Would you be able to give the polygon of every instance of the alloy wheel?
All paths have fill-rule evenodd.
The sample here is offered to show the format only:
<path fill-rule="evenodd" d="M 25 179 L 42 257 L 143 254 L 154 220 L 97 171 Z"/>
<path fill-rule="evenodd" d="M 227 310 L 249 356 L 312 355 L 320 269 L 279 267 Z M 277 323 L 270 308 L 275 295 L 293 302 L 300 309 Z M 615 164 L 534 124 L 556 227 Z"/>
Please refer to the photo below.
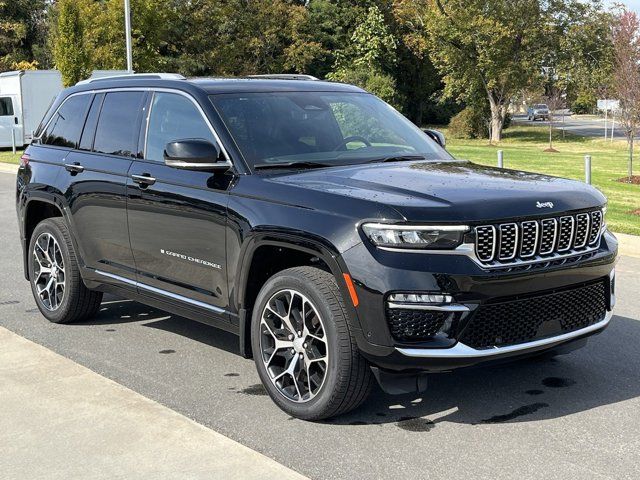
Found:
<path fill-rule="evenodd" d="M 34 244 L 34 248 L 32 253 L 34 257 L 34 283 L 38 297 L 45 308 L 50 311 L 54 311 L 58 309 L 63 300 L 65 292 L 66 278 L 64 262 L 60 247 L 56 239 L 49 233 L 45 232 L 40 235 Z"/>
<path fill-rule="evenodd" d="M 308 402 L 318 394 L 326 378 L 329 356 L 326 332 L 323 322 L 316 308 L 306 296 L 296 290 L 289 289 L 276 292 L 268 301 L 261 315 L 260 332 L 260 354 L 269 378 L 280 394 L 289 400 L 298 403 Z"/>

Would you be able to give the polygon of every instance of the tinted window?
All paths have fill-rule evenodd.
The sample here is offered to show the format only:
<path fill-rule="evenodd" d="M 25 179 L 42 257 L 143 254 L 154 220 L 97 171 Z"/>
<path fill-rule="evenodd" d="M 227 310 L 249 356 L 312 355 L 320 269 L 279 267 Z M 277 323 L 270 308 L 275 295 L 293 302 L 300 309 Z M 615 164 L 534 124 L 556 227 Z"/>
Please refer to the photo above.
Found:
<path fill-rule="evenodd" d="M 0 99 L 0 116 L 13 116 L 14 112 L 11 98 L 9 97 L 3 97 L 1 98 Z"/>
<path fill-rule="evenodd" d="M 138 118 L 140 114 L 144 97 L 144 92 L 115 92 L 107 94 L 104 100 L 97 126 L 94 144 L 94 151 L 107 154 L 126 156 L 132 156 L 137 149 L 138 131 Z"/>
<path fill-rule="evenodd" d="M 191 138 L 199 138 L 215 143 L 215 139 L 201 113 L 190 99 L 178 94 L 164 93 L 159 92 L 154 95 L 149 120 L 145 158 L 156 161 L 163 161 L 163 155 L 166 144 L 176 140 Z"/>
<path fill-rule="evenodd" d="M 77 147 L 82 129 L 84 124 L 85 116 L 91 96 L 92 95 L 76 95 L 67 99 L 53 116 L 42 135 L 42 143 L 46 144 L 73 148 Z"/>

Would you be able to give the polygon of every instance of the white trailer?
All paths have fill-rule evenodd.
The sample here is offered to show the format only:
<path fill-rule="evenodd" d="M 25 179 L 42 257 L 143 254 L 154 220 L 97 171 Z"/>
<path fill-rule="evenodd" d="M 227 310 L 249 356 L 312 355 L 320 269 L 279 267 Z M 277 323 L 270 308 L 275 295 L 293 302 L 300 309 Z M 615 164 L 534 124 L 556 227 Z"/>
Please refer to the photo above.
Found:
<path fill-rule="evenodd" d="M 35 70 L 31 71 L 15 71 L 0 73 L 0 147 L 12 147 L 12 135 L 15 136 L 15 143 L 18 148 L 31 142 L 33 134 L 48 108 L 54 99 L 63 89 L 61 74 L 56 70 Z"/>

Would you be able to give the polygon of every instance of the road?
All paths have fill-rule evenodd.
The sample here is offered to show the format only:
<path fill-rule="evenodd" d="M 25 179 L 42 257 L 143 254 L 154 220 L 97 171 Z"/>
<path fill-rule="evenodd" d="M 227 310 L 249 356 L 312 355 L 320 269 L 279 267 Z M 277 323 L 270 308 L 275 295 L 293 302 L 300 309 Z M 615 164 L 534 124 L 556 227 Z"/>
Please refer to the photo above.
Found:
<path fill-rule="evenodd" d="M 240 358 L 235 337 L 213 328 L 128 301 L 107 297 L 98 316 L 91 322 L 72 325 L 52 325 L 39 314 L 21 270 L 21 257 L 14 207 L 14 175 L 0 174 L 0 296 L 0 325 L 266 455 L 314 479 L 350 478 L 439 479 L 499 479 L 636 478 L 640 461 L 640 309 L 637 293 L 640 276 L 640 258 L 622 257 L 618 266 L 619 305 L 610 327 L 581 350 L 559 359 L 527 361 L 503 366 L 455 372 L 432 377 L 430 390 L 421 396 L 393 397 L 376 390 L 365 406 L 351 414 L 321 424 L 294 420 L 275 407 L 259 384 L 252 360 Z"/>
<path fill-rule="evenodd" d="M 559 129 L 564 128 L 566 132 L 572 133 L 576 135 L 590 137 L 600 137 L 604 139 L 604 119 L 588 116 L 589 117 L 577 116 L 565 116 L 563 124 L 562 117 L 559 115 L 554 118 L 554 128 Z M 548 126 L 548 121 L 538 120 L 534 122 L 527 120 L 526 115 L 516 115 L 512 118 L 515 123 L 527 125 Z M 614 127 L 614 140 L 623 140 L 626 138 L 619 122 L 617 120 Z M 607 122 L 607 138 L 610 139 L 611 131 L 611 119 L 609 118 Z"/>

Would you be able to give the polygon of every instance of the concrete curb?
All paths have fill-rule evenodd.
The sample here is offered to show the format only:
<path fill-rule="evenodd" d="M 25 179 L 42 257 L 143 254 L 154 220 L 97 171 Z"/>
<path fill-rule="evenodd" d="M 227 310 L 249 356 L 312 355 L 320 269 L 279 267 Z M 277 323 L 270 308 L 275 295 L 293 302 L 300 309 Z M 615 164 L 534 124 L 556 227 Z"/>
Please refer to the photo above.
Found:
<path fill-rule="evenodd" d="M 302 480 L 306 478 L 271 459 L 189 419 L 72 361 L 0 327 L 0 406 L 0 443 L 2 450 L 0 457 L 0 471 L 2 479 L 53 479 L 67 480 L 73 478 L 110 479 L 160 479 L 165 478 L 191 480 L 210 479 L 241 480 L 277 479 L 282 480 Z"/>
<path fill-rule="evenodd" d="M 0 163 L 0 172 L 5 173 L 11 173 L 16 174 L 18 170 L 19 166 L 20 165 L 1 162 Z"/>

